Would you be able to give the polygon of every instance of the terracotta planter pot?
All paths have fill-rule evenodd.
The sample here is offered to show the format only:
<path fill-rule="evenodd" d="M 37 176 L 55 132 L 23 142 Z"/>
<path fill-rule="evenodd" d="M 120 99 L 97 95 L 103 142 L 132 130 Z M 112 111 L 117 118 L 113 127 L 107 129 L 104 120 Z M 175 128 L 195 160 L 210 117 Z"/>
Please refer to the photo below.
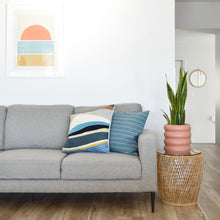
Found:
<path fill-rule="evenodd" d="M 165 144 L 165 148 L 164 146 L 165 151 L 167 154 L 180 155 L 186 155 L 190 153 L 191 147 L 190 145 L 191 141 L 191 128 L 189 124 L 184 124 L 186 125 L 166 125 L 164 126 L 165 132 L 164 134 L 165 138 L 164 142 Z"/>

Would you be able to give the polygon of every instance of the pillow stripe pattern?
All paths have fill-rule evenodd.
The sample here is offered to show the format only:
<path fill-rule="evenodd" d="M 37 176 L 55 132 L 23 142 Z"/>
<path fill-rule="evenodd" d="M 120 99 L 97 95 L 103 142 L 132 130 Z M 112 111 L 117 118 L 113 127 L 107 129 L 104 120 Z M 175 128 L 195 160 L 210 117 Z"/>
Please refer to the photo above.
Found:
<path fill-rule="evenodd" d="M 115 111 L 113 115 L 112 120 L 110 136 L 110 151 L 115 152 L 123 153 L 133 155 L 138 155 L 138 143 L 137 145 L 138 136 L 140 135 L 144 128 L 146 120 L 149 114 L 149 111 L 135 113 L 131 112 L 125 113 L 117 112 Z"/>
<path fill-rule="evenodd" d="M 67 153 L 86 152 L 109 153 L 109 135 L 111 120 L 114 109 L 114 105 L 109 105 L 111 106 L 106 106 L 100 109 L 99 109 L 85 113 L 70 115 L 70 125 L 68 135 L 68 139 L 61 152 Z"/>

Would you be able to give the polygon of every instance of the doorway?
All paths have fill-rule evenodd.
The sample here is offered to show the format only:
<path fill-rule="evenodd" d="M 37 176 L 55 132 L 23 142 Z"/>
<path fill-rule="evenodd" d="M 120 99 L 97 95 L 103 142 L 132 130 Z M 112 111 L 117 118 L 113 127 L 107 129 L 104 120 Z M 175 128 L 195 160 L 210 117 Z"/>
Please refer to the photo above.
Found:
<path fill-rule="evenodd" d="M 184 66 L 186 71 L 188 71 L 188 77 L 193 70 L 200 69 L 207 75 L 207 81 L 203 87 L 197 88 L 192 86 L 188 80 L 188 102 L 186 105 L 187 115 L 187 123 L 190 123 L 192 127 L 192 142 L 197 143 L 220 143 L 220 22 L 219 24 L 220 16 L 220 2 L 206 0 L 202 1 L 186 0 L 176 0 L 175 9 L 176 43 L 175 41 L 176 51 L 176 58 L 182 57 L 185 64 Z"/>

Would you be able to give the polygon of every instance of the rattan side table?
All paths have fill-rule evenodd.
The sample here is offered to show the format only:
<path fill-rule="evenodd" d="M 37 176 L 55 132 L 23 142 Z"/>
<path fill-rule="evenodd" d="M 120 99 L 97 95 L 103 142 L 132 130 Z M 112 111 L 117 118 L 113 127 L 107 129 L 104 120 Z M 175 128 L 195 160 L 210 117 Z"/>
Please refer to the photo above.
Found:
<path fill-rule="evenodd" d="M 192 149 L 190 155 L 178 156 L 171 155 L 167 155 L 164 151 L 157 151 L 157 174 L 158 188 L 163 202 L 167 204 L 179 206 L 185 206 L 192 205 L 197 203 L 198 196 L 202 180 L 203 172 L 203 153 Z"/>

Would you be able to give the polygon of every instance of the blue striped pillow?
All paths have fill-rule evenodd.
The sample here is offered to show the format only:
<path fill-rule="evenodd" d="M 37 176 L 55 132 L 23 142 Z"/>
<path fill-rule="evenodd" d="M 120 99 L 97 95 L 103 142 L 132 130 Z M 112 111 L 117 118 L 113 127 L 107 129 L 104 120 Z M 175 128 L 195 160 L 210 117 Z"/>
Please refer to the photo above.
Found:
<path fill-rule="evenodd" d="M 112 152 L 116 152 L 133 155 L 138 155 L 138 145 L 137 143 L 138 137 L 142 132 L 143 131 L 146 120 L 149 114 L 149 111 L 134 113 L 129 113 L 131 112 L 126 113 L 116 112 L 116 110 L 113 114 L 110 132 L 110 151 Z"/>
<path fill-rule="evenodd" d="M 109 153 L 109 129 L 111 122 L 112 116 L 114 109 L 114 105 L 110 105 L 99 109 L 85 113 L 70 115 L 70 125 L 68 135 L 68 139 L 62 150 L 63 153 L 90 152 L 101 153 Z"/>

